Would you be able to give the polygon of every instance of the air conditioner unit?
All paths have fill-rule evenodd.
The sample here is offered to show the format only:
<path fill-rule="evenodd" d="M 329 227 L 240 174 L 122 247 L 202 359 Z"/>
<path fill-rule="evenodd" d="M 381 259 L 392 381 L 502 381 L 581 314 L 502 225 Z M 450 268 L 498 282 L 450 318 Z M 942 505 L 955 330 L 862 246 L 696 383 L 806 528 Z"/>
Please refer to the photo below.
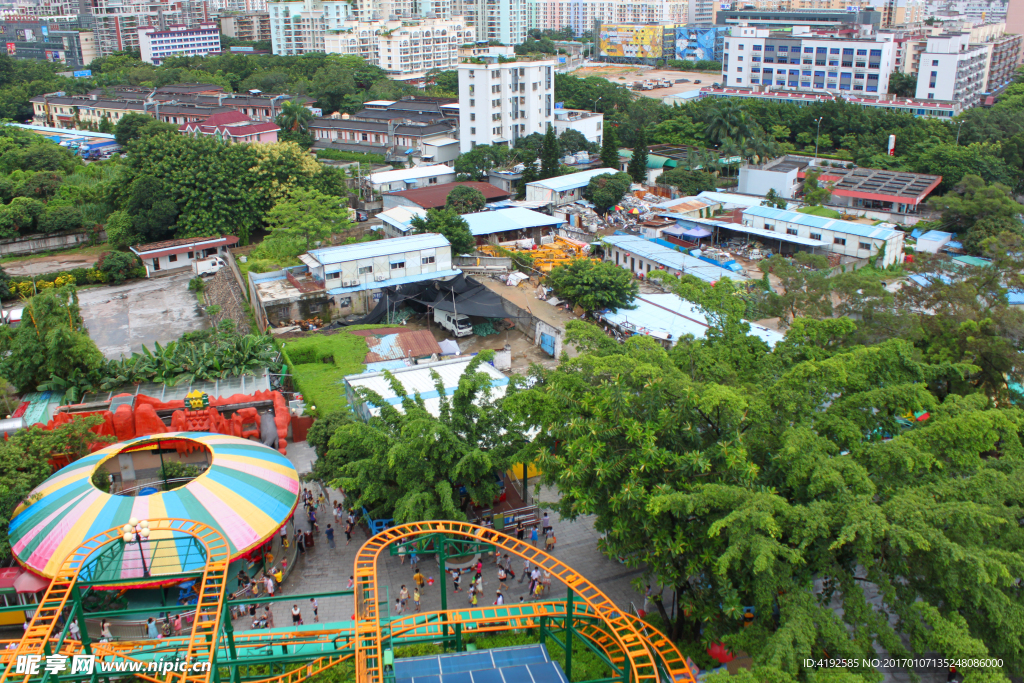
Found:
<path fill-rule="evenodd" d="M 343 282 L 343 286 L 346 287 L 350 287 L 355 285 L 356 283 L 352 281 L 348 280 L 344 280 Z"/>
<path fill-rule="evenodd" d="M 383 274 L 379 274 L 375 275 L 375 281 L 381 282 L 380 281 L 385 281 L 385 275 Z"/>

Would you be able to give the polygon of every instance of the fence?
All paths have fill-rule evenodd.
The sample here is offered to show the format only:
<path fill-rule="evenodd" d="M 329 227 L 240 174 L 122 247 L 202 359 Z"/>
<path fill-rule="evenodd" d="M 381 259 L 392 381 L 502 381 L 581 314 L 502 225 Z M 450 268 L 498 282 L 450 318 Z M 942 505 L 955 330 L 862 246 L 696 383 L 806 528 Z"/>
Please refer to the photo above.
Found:
<path fill-rule="evenodd" d="M 242 276 L 234 255 L 230 249 L 226 253 L 226 260 L 237 283 L 242 291 L 244 296 L 248 299 L 248 288 Z"/>
<path fill-rule="evenodd" d="M 101 230 L 97 232 L 82 231 L 71 233 L 64 233 L 53 235 L 28 235 L 23 237 L 0 240 L 0 257 L 23 255 L 49 251 L 67 249 L 88 243 L 94 238 L 98 241 L 106 241 L 106 232 Z"/>

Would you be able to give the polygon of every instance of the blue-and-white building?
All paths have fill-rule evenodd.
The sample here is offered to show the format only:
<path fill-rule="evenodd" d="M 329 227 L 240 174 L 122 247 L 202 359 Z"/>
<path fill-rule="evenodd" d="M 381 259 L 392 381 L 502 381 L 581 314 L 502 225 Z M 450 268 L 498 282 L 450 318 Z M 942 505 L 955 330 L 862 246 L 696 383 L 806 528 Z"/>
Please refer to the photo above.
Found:
<path fill-rule="evenodd" d="M 741 272 L 736 272 L 722 265 L 717 265 L 674 248 L 640 237 L 628 235 L 614 235 L 602 238 L 602 242 L 606 245 L 604 260 L 613 262 L 617 265 L 631 271 L 634 275 L 646 277 L 652 272 L 662 270 L 678 277 L 684 274 L 692 275 L 704 281 L 713 283 L 727 276 L 735 281 L 747 281 L 749 278 Z"/>

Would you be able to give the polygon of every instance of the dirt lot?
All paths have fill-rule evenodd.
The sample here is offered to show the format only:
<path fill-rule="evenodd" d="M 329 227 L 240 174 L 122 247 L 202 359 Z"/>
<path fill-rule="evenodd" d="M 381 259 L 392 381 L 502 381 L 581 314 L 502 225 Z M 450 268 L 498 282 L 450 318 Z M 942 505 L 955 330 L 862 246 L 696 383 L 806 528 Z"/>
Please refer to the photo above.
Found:
<path fill-rule="evenodd" d="M 180 274 L 138 281 L 118 286 L 87 288 L 79 291 L 81 313 L 90 335 L 107 358 L 115 359 L 141 350 L 143 344 L 151 348 L 154 342 L 166 343 L 177 339 L 184 333 L 206 328 L 209 322 L 201 310 L 194 294 L 188 291 L 187 285 L 192 273 L 187 271 Z"/>
<path fill-rule="evenodd" d="M 557 364 L 556 360 L 546 354 L 519 330 L 514 329 L 484 337 L 474 335 L 456 340 L 462 353 L 469 354 L 489 349 L 501 350 L 507 342 L 512 349 L 512 374 L 525 374 L 532 363 L 539 363 L 553 367 Z M 425 316 L 418 316 L 411 319 L 401 331 L 407 331 L 428 329 Z M 448 331 L 435 324 L 430 324 L 429 329 L 438 342 L 452 338 Z M 374 329 L 373 333 L 380 333 Z"/>
<path fill-rule="evenodd" d="M 3 263 L 3 270 L 10 275 L 26 276 L 70 270 L 76 268 L 89 268 L 97 261 L 101 253 L 111 249 L 106 245 L 96 246 L 58 252 L 54 254 L 12 259 Z"/>
<path fill-rule="evenodd" d="M 625 65 L 588 66 L 572 73 L 582 78 L 593 76 L 597 76 L 621 85 L 642 80 L 669 80 L 674 81 L 685 78 L 690 80 L 690 83 L 676 84 L 668 88 L 660 88 L 647 91 L 635 91 L 639 94 L 655 99 L 660 99 L 667 96 L 699 89 L 712 84 L 721 80 L 721 73 L 695 72 L 671 70 L 662 70 L 648 67 Z M 693 80 L 701 80 L 702 84 L 695 84 Z"/>

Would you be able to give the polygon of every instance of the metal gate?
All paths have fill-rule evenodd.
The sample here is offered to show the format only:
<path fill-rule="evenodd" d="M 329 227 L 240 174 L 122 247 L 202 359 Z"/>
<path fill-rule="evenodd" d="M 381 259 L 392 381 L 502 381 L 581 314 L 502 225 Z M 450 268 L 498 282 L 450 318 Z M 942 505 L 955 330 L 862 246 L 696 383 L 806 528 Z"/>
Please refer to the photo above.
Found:
<path fill-rule="evenodd" d="M 551 356 L 555 356 L 555 336 L 544 333 L 541 333 L 540 340 L 540 345 L 543 350 Z"/>

